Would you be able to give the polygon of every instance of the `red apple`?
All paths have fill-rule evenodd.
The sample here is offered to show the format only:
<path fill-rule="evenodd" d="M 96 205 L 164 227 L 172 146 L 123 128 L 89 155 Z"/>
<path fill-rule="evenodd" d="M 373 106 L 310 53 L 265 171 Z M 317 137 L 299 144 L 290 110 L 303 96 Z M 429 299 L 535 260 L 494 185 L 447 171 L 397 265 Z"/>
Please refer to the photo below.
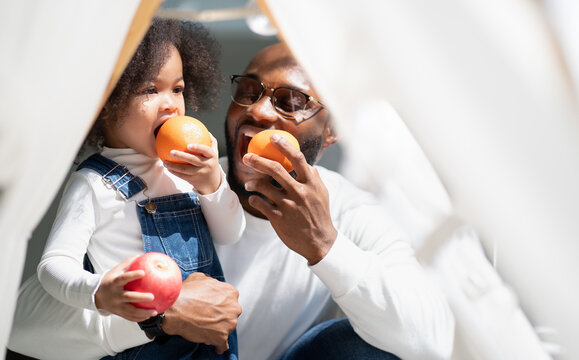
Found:
<path fill-rule="evenodd" d="M 162 253 L 154 252 L 150 252 L 142 255 L 135 259 L 129 267 L 129 271 L 139 270 L 143 270 L 146 274 L 141 278 L 128 283 L 124 286 L 124 290 L 150 293 L 154 294 L 154 300 L 150 302 L 131 303 L 137 307 L 147 309 L 155 309 L 159 314 L 166 310 L 175 302 L 179 295 L 182 284 L 182 278 L 180 269 L 173 259 Z"/>

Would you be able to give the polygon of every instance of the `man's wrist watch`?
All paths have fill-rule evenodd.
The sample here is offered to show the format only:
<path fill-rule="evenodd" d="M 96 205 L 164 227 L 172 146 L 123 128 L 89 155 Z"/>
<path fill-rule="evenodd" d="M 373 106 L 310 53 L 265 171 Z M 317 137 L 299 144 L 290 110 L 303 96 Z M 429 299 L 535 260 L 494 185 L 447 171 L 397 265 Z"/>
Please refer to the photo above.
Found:
<path fill-rule="evenodd" d="M 154 338 L 157 340 L 161 340 L 161 339 L 169 336 L 163 331 L 162 326 L 162 322 L 165 317 L 165 313 L 161 313 L 146 320 L 138 322 L 139 327 L 149 336 Z"/>

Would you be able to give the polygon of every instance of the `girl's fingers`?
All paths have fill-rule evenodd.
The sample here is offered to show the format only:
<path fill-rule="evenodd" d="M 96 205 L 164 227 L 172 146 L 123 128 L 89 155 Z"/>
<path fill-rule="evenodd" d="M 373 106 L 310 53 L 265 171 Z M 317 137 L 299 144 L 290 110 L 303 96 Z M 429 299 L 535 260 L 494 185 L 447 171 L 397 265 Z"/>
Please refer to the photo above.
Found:
<path fill-rule="evenodd" d="M 126 302 L 150 302 L 154 300 L 154 294 L 150 293 L 131 291 L 125 291 L 123 294 L 123 300 Z"/>
<path fill-rule="evenodd" d="M 146 320 L 154 316 L 158 315 L 157 311 L 153 309 L 144 309 L 138 308 L 132 304 L 126 303 L 121 310 L 120 308 L 119 314 L 128 320 L 137 322 Z"/>
<path fill-rule="evenodd" d="M 135 280 L 139 279 L 146 275 L 144 270 L 134 270 L 132 271 L 128 271 L 123 273 L 116 277 L 115 281 L 115 285 L 118 286 L 123 286 L 128 283 Z"/>
<path fill-rule="evenodd" d="M 188 153 L 194 155 L 195 155 L 202 160 L 209 158 L 215 157 L 215 152 L 212 148 L 213 144 L 212 142 L 212 146 L 203 145 L 197 144 L 190 144 L 187 146 L 187 150 L 186 154 Z"/>
<path fill-rule="evenodd" d="M 216 153 L 213 149 L 205 145 L 198 145 L 190 144 L 188 147 L 188 152 L 184 152 L 176 150 L 172 150 L 170 154 L 173 159 L 184 162 L 185 164 L 172 161 L 165 161 L 164 164 L 167 169 L 178 172 L 185 172 L 191 166 L 202 167 L 204 163 L 213 159 Z"/>
<path fill-rule="evenodd" d="M 134 256 L 125 259 L 104 274 L 102 282 L 110 284 L 116 286 L 123 286 L 126 282 L 131 281 L 144 275 L 144 273 L 140 276 L 134 273 L 129 276 L 132 280 L 124 280 L 124 278 L 128 272 L 127 271 L 130 265 L 138 256 Z"/>
<path fill-rule="evenodd" d="M 164 163 L 167 165 L 172 165 L 172 167 L 185 166 L 193 165 L 197 166 L 201 165 L 204 156 L 200 153 L 192 153 L 175 150 L 172 150 L 170 153 L 171 157 L 174 161 L 169 160 Z M 187 164 L 183 164 L 176 162 L 177 160 L 181 161 Z"/>
<path fill-rule="evenodd" d="M 139 256 L 134 256 L 126 258 L 110 270 L 108 270 L 112 273 L 118 273 L 126 271 L 129 268 L 130 264 Z"/>

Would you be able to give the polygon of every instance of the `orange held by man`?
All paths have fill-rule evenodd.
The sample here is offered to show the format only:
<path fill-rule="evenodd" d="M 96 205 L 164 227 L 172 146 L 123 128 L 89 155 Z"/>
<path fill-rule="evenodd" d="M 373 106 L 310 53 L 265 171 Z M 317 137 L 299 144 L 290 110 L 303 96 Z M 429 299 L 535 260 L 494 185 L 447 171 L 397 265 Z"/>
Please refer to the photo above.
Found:
<path fill-rule="evenodd" d="M 156 147 L 158 156 L 164 161 L 168 161 L 178 163 L 185 163 L 170 156 L 170 150 L 178 150 L 183 152 L 187 152 L 187 144 L 201 144 L 211 146 L 211 137 L 209 132 L 202 122 L 190 116 L 176 116 L 163 123 L 158 132 L 156 138 Z"/>
<path fill-rule="evenodd" d="M 264 130 L 256 134 L 249 143 L 247 152 L 256 154 L 265 158 L 279 162 L 288 172 L 293 170 L 292 164 L 282 152 L 272 144 L 270 139 L 272 135 L 277 134 L 285 139 L 294 147 L 298 150 L 300 150 L 299 144 L 296 138 L 288 132 L 282 130 L 272 129 Z"/>

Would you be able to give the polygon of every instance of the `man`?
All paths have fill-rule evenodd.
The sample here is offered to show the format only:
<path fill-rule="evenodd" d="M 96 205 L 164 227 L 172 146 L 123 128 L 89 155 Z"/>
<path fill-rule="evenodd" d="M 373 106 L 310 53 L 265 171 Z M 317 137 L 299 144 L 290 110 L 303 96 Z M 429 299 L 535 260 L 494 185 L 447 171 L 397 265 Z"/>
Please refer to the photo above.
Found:
<path fill-rule="evenodd" d="M 452 317 L 443 297 L 428 281 L 413 255 L 410 247 L 384 210 L 367 194 L 355 188 L 339 175 L 320 167 L 311 166 L 319 159 L 323 150 L 337 141 L 328 112 L 304 72 L 284 45 L 277 44 L 260 51 L 242 75 L 232 77 L 232 102 L 228 110 L 226 124 L 228 179 L 246 211 L 247 228 L 241 240 L 236 245 L 217 247 L 227 280 L 237 288 L 243 312 L 238 325 L 240 358 L 263 359 L 276 359 L 309 328 L 340 308 L 357 334 L 368 343 L 405 359 L 445 358 L 450 356 L 453 334 Z M 273 139 L 274 144 L 291 160 L 295 173 L 292 177 L 279 164 L 246 152 L 249 139 L 262 129 L 280 129 L 292 133 L 300 142 L 301 154 L 282 139 Z M 340 342 L 336 339 L 330 347 L 339 348 Z M 321 353 L 317 358 L 335 358 Z M 333 325 L 339 327 L 344 323 L 338 322 Z M 331 331 L 323 325 L 324 332 Z"/>
<path fill-rule="evenodd" d="M 228 179 L 246 211 L 247 228 L 238 244 L 217 248 L 228 284 L 194 273 L 184 283 L 180 298 L 167 312 L 159 324 L 165 333 L 182 336 L 191 341 L 215 345 L 218 353 L 227 348 L 227 336 L 237 326 L 240 359 L 247 359 L 383 359 L 441 359 L 450 357 L 454 331 L 452 316 L 443 296 L 428 280 L 417 262 L 409 245 L 383 208 L 368 194 L 354 187 L 338 174 L 314 165 L 325 149 L 337 141 L 328 112 L 305 73 L 282 44 L 276 44 L 259 52 L 242 75 L 232 78 L 232 102 L 228 110 L 226 124 Z M 87 332 L 96 329 L 116 336 L 113 343 L 107 344 L 107 352 L 118 351 L 149 341 L 136 325 L 115 317 L 106 317 L 85 310 L 77 320 L 86 322 Z M 269 128 L 287 130 L 299 140 L 302 152 L 295 151 L 286 141 L 274 138 L 273 142 L 291 160 L 295 172 L 290 174 L 278 164 L 253 154 L 246 154 L 249 139 L 258 131 Z M 28 335 L 30 342 L 49 333 L 50 327 L 38 324 L 31 318 L 31 324 L 20 329 Z M 67 346 L 99 352 L 99 347 L 73 339 L 53 347 Z M 52 302 L 42 294 L 45 310 L 60 312 L 63 305 Z M 67 322 L 58 317 L 49 326 L 67 326 Z M 344 319 L 334 320 L 340 309 L 346 315 Z M 244 311 L 239 318 L 239 303 Z"/>

